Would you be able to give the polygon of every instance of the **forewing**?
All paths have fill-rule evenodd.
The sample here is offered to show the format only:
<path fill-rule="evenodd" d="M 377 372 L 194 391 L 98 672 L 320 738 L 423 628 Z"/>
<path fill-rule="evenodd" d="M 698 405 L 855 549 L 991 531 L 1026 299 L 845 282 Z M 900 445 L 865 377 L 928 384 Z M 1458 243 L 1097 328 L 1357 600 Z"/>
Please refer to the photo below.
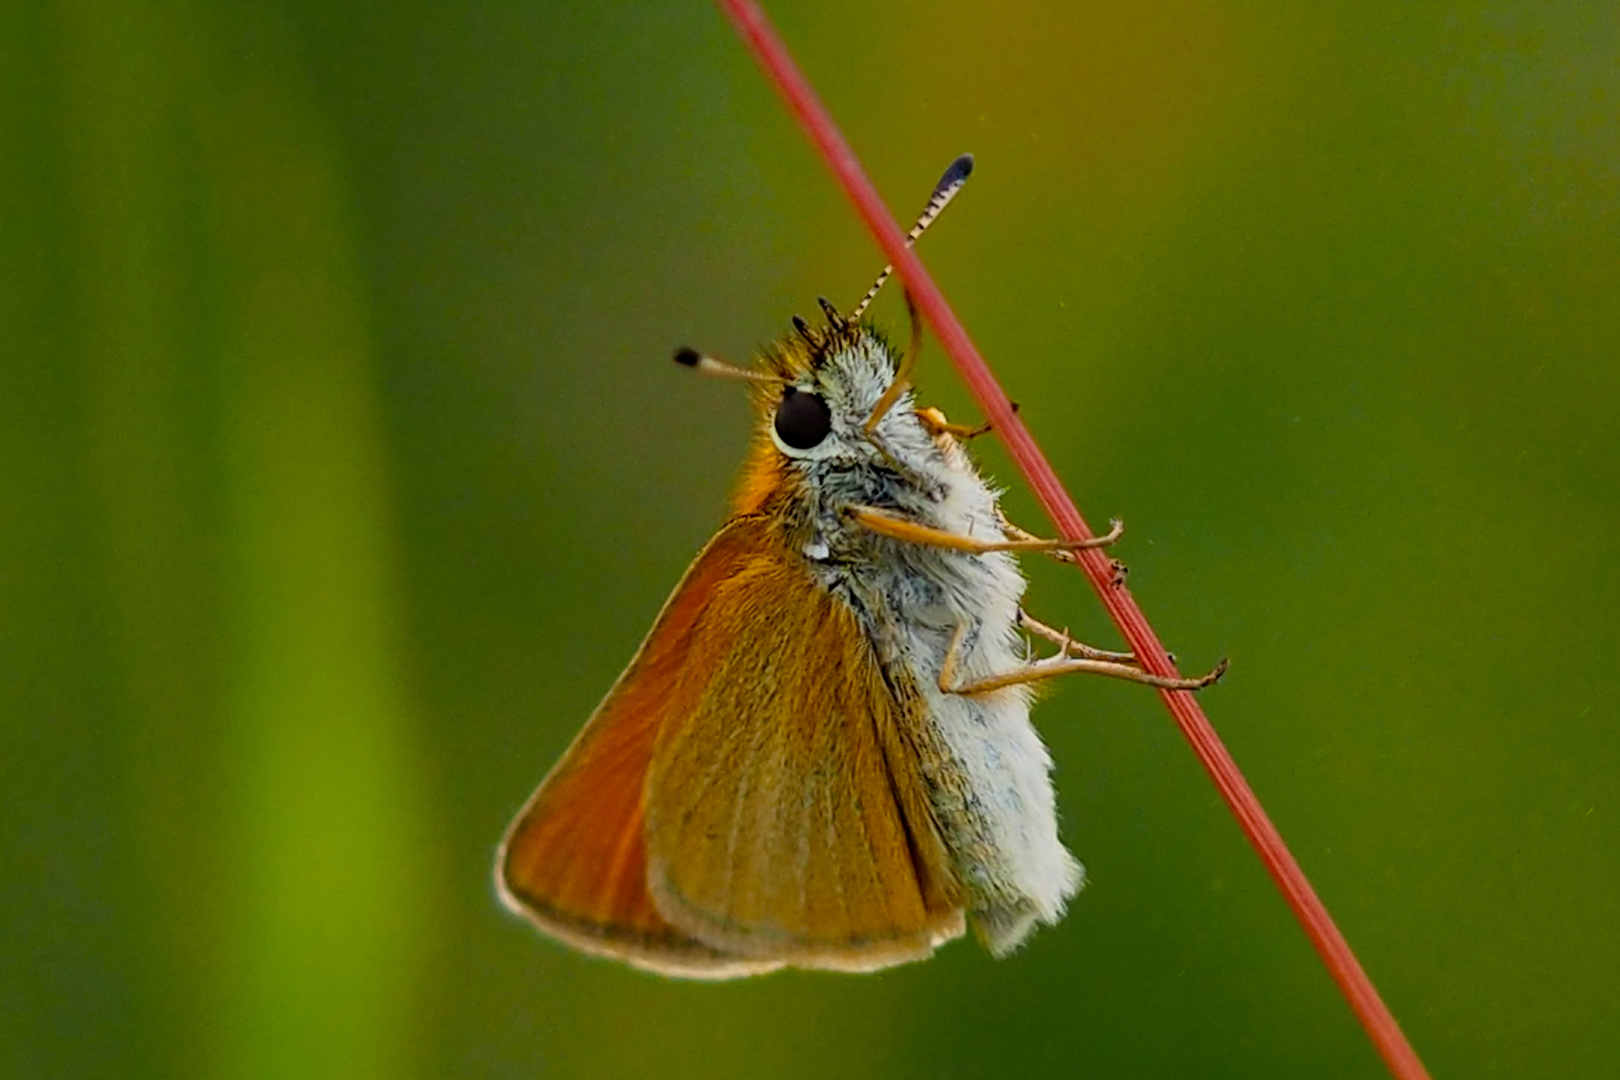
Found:
<path fill-rule="evenodd" d="M 648 892 L 644 794 L 647 771 L 660 730 L 671 720 L 691 641 L 718 587 L 745 564 L 756 537 L 743 520 L 728 525 L 704 548 L 672 595 L 637 654 L 582 731 L 510 827 L 497 860 L 497 887 L 504 901 L 548 933 L 590 953 L 611 956 L 663 974 L 702 978 L 727 978 L 770 970 L 781 965 L 770 960 L 739 958 L 679 930 L 661 915 Z"/>
<path fill-rule="evenodd" d="M 962 931 L 961 903 L 923 782 L 921 703 L 913 687 L 886 679 L 850 605 L 814 581 L 800 559 L 756 523 L 757 535 L 696 617 L 669 708 L 672 721 L 661 730 L 650 767 L 646 799 L 649 884 L 659 913 L 686 934 L 726 954 L 809 967 L 864 971 L 920 958 Z"/>

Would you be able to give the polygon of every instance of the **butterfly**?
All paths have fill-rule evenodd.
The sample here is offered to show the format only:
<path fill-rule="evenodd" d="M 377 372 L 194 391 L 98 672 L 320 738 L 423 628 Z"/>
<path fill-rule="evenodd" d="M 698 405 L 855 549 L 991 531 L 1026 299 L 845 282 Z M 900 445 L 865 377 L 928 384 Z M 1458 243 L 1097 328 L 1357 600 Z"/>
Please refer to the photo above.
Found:
<path fill-rule="evenodd" d="M 510 826 L 497 854 L 496 887 L 505 904 L 563 943 L 667 976 L 722 980 L 791 966 L 862 973 L 924 958 L 970 926 L 994 955 L 1009 954 L 1040 924 L 1055 924 L 1084 881 L 1083 868 L 1060 842 L 1049 754 L 1029 720 L 1033 685 L 1056 675 L 1085 670 L 1163 687 L 1197 689 L 1221 676 L 1171 680 L 1142 671 L 1128 654 L 1089 648 L 1026 614 L 1015 553 L 1029 550 L 1071 560 L 1075 549 L 1112 542 L 1120 531 L 1084 543 L 1039 539 L 1011 525 L 965 447 L 987 428 L 967 429 L 916 403 L 909 382 L 921 335 L 914 309 L 910 346 L 901 353 L 861 316 L 893 268 L 887 268 L 848 316 L 822 300 L 823 326 L 794 317 L 794 329 L 745 370 L 684 348 L 679 363 L 751 385 L 759 423 L 729 517 L 687 570 L 627 668 Z M 965 154 L 947 169 L 908 239 L 914 242 L 962 187 L 974 164 Z M 1055 654 L 1033 659 L 1028 639 L 1051 641 Z"/>

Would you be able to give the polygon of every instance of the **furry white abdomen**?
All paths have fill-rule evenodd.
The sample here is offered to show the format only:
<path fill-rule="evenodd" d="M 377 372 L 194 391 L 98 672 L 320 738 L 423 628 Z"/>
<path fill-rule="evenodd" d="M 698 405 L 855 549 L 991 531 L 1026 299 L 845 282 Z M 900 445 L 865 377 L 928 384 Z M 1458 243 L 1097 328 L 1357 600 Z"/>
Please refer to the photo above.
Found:
<path fill-rule="evenodd" d="M 1024 582 L 1011 556 L 999 552 L 976 556 L 927 549 L 916 567 L 941 585 L 942 611 L 902 613 L 896 624 L 904 640 L 901 649 L 925 698 L 927 717 L 947 752 L 947 761 L 935 787 L 936 808 L 968 895 L 976 929 L 993 954 L 1005 954 L 1021 944 L 1037 923 L 1055 923 L 1083 881 L 1082 867 L 1059 841 L 1050 755 L 1030 721 L 1031 692 L 1027 686 L 1015 686 L 975 696 L 942 692 L 938 682 L 957 625 L 966 627 L 956 664 L 957 685 L 1016 670 L 1028 662 L 1015 626 Z M 956 474 L 942 510 L 940 527 L 986 539 L 999 539 L 994 496 L 974 474 Z M 937 625 L 948 616 L 949 630 Z"/>
<path fill-rule="evenodd" d="M 968 896 L 976 930 L 995 954 L 1004 954 L 1021 944 L 1037 922 L 1055 923 L 1082 882 L 1082 867 L 1059 841 L 1050 756 L 1030 722 L 1028 689 L 1016 686 L 974 697 L 941 692 L 936 681 L 945 656 L 937 636 L 912 635 L 907 647 L 927 706 L 926 714 L 946 752 L 940 775 L 935 779 L 935 806 Z M 978 606 L 979 628 L 978 640 L 957 668 L 960 678 L 971 680 L 1014 669 L 1025 662 L 1006 628 L 1018 594 L 1001 594 Z"/>
<path fill-rule="evenodd" d="M 1012 557 L 1003 553 L 971 555 L 916 544 L 886 543 L 875 568 L 889 618 L 880 621 L 879 636 L 894 635 L 879 648 L 905 665 L 922 694 L 938 760 L 924 763 L 937 815 L 967 894 L 969 910 L 981 939 L 997 955 L 1012 951 L 1041 923 L 1055 923 L 1083 881 L 1082 867 L 1059 841 L 1050 755 L 1030 721 L 1031 690 L 1024 684 L 973 696 L 942 691 L 939 679 L 958 627 L 965 628 L 956 659 L 955 686 L 1016 670 L 1028 663 L 1016 622 L 1024 581 Z M 938 528 L 983 539 L 1002 539 L 995 497 L 957 447 L 950 446 L 933 478 L 944 494 L 916 515 Z"/>
<path fill-rule="evenodd" d="M 895 378 L 895 361 L 881 342 L 868 334 L 857 346 L 830 355 L 820 387 L 831 407 L 835 434 L 826 451 L 800 457 L 813 524 L 803 552 L 826 586 L 851 601 L 885 667 L 899 667 L 924 698 L 923 767 L 933 804 L 979 936 L 999 956 L 1019 946 L 1038 922 L 1055 923 L 1083 881 L 1082 867 L 1059 842 L 1049 754 L 1029 720 L 1030 688 L 1022 684 L 972 696 L 941 691 L 940 678 L 957 631 L 964 630 L 955 665 L 956 686 L 1014 671 L 1027 664 L 1017 626 L 1024 581 L 1012 557 L 1004 553 L 973 555 L 916 542 L 877 537 L 845 519 L 842 511 L 852 505 L 876 506 L 937 529 L 986 540 L 1003 540 L 996 498 L 960 444 L 923 426 L 907 393 L 883 415 L 873 436 L 864 430 L 875 403 Z"/>

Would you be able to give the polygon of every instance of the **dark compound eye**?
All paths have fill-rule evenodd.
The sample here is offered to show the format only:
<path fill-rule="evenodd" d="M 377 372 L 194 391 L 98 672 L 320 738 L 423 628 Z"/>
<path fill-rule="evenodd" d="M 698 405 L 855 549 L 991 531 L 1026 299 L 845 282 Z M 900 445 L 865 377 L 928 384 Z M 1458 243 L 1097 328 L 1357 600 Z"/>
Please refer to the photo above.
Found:
<path fill-rule="evenodd" d="M 830 432 L 831 422 L 830 411 L 820 395 L 788 387 L 777 408 L 774 422 L 776 434 L 786 446 L 799 450 L 809 450 L 819 445 Z"/>

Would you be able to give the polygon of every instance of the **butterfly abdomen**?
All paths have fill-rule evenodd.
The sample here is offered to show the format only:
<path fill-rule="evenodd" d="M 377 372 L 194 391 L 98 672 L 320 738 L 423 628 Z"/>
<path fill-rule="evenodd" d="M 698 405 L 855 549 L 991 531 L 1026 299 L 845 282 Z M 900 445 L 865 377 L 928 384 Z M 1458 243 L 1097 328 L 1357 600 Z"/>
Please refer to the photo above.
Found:
<path fill-rule="evenodd" d="M 978 934 L 997 955 L 1016 949 L 1038 923 L 1055 923 L 1083 881 L 1083 869 L 1059 841 L 1049 754 L 1030 721 L 1031 692 L 1023 684 L 972 696 L 942 690 L 939 679 L 959 627 L 963 628 L 956 665 L 957 678 L 969 681 L 1012 671 L 1026 662 L 1016 625 L 1024 581 L 1013 558 L 1005 553 L 970 554 L 875 538 L 859 562 L 853 592 L 878 656 L 922 696 L 920 745 L 933 809 Z M 940 455 L 907 463 L 927 467 L 934 492 L 926 498 L 915 493 L 903 509 L 932 527 L 985 539 L 1000 538 L 995 495 L 955 445 Z"/>

